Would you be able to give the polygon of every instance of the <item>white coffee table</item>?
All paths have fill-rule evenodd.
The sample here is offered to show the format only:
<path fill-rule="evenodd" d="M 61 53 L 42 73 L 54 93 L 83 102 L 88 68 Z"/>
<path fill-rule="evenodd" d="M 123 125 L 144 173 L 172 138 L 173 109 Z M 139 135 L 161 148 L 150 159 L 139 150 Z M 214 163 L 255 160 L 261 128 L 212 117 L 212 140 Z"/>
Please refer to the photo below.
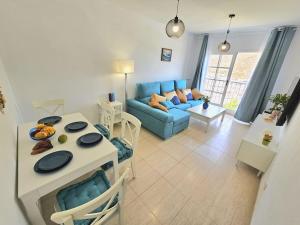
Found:
<path fill-rule="evenodd" d="M 207 124 L 206 127 L 205 132 L 207 132 L 211 121 L 219 117 L 219 116 L 223 116 L 222 117 L 221 121 L 223 121 L 226 111 L 226 109 L 225 108 L 213 105 L 210 104 L 208 108 L 205 110 L 204 110 L 202 105 L 196 106 L 188 109 L 187 111 L 190 112 L 192 117 L 199 120 L 204 122 Z"/>

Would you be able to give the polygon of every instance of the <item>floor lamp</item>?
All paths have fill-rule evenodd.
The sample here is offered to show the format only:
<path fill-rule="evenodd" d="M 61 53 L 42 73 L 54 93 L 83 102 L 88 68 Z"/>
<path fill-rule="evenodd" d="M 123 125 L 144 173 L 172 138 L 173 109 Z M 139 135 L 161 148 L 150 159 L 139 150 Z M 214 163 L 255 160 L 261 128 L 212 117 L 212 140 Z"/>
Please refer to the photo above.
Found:
<path fill-rule="evenodd" d="M 114 72 L 117 73 L 121 73 L 125 75 L 125 103 L 124 108 L 126 112 L 127 107 L 126 106 L 127 96 L 128 98 L 127 89 L 127 75 L 131 73 L 134 73 L 134 61 L 132 60 L 115 60 L 114 63 Z"/>

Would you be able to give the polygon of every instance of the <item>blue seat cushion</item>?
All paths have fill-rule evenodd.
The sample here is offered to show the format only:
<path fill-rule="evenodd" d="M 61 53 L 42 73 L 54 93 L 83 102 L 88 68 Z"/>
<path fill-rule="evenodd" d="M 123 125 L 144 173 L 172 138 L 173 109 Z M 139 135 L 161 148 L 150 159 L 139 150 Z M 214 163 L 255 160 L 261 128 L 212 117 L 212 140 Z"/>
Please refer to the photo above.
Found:
<path fill-rule="evenodd" d="M 151 97 L 147 97 L 140 99 L 136 99 L 139 101 L 147 105 L 148 105 L 151 99 Z"/>
<path fill-rule="evenodd" d="M 94 125 L 95 127 L 102 135 L 108 139 L 110 138 L 110 132 L 108 128 L 101 124 L 96 124 Z"/>
<path fill-rule="evenodd" d="M 192 107 L 197 106 L 203 104 L 203 100 L 188 100 L 187 103 L 189 103 Z"/>
<path fill-rule="evenodd" d="M 121 139 L 116 137 L 111 140 L 111 143 L 117 148 L 118 152 L 118 162 L 120 163 L 125 160 L 133 156 L 133 150 L 126 145 Z M 102 169 L 106 170 L 112 167 L 113 165 L 113 163 L 111 162 L 109 162 L 103 165 L 102 164 Z"/>
<path fill-rule="evenodd" d="M 174 102 L 168 101 L 163 101 L 165 102 L 160 102 L 160 104 L 162 104 L 164 106 L 168 109 L 174 108 L 176 106 L 172 103 Z"/>
<path fill-rule="evenodd" d="M 88 202 L 94 199 L 102 194 L 109 189 L 111 185 L 106 176 L 103 170 L 98 170 L 100 171 L 95 172 L 92 176 L 81 182 L 70 186 L 58 192 L 57 196 L 58 205 L 62 211 L 68 210 L 79 206 Z M 74 225 L 89 225 L 93 220 L 78 220 L 74 221 Z M 106 204 L 102 205 L 93 212 L 101 212 L 104 208 Z M 117 202 L 117 197 L 112 204 L 114 206 Z"/>
<path fill-rule="evenodd" d="M 172 81 L 165 81 L 161 82 L 161 92 L 162 96 L 165 92 L 170 92 L 175 90 L 175 87 L 174 80 L 170 80 Z"/>
<path fill-rule="evenodd" d="M 180 103 L 182 104 L 175 105 L 175 108 L 183 110 L 185 110 L 191 107 L 191 104 L 187 103 Z"/>
<path fill-rule="evenodd" d="M 175 127 L 177 125 L 183 123 L 189 120 L 190 115 L 189 113 L 179 109 L 173 108 L 169 110 L 169 112 L 172 116 L 173 115 L 174 120 L 173 121 Z"/>
<path fill-rule="evenodd" d="M 186 80 L 176 80 L 175 82 L 175 86 L 176 90 L 179 89 L 179 90 L 186 89 L 187 88 L 187 84 Z"/>
<path fill-rule="evenodd" d="M 155 93 L 159 95 L 160 95 L 160 82 L 152 82 L 148 83 L 141 83 L 137 84 L 137 98 L 140 99 L 147 97 L 149 97 L 153 94 Z"/>

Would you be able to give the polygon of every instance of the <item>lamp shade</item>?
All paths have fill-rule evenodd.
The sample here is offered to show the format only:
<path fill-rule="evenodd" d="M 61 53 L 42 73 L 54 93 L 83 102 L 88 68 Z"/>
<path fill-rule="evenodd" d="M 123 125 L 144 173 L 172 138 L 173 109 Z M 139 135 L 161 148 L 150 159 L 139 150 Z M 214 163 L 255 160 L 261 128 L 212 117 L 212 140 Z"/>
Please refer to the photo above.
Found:
<path fill-rule="evenodd" d="M 175 19 L 170 20 L 166 26 L 166 33 L 168 37 L 173 38 L 175 39 L 180 37 L 184 32 L 185 30 L 185 26 L 182 20 L 180 20 L 176 15 Z"/>
<path fill-rule="evenodd" d="M 134 60 L 115 60 L 114 63 L 114 72 L 117 73 L 126 73 L 126 74 L 130 73 L 134 73 Z"/>
<path fill-rule="evenodd" d="M 225 53 L 229 51 L 231 47 L 230 43 L 226 41 L 225 41 L 221 43 L 220 43 L 218 47 L 219 51 Z"/>

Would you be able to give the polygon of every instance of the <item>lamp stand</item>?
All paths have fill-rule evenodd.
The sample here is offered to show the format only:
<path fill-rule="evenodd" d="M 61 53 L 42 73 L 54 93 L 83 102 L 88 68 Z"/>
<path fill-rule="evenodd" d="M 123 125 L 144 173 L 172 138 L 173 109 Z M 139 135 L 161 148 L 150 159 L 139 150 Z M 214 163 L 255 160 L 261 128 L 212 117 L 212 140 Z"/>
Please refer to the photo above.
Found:
<path fill-rule="evenodd" d="M 127 91 L 127 73 L 125 73 L 125 100 L 124 107 L 124 111 L 127 112 L 127 96 L 128 98 Z"/>

